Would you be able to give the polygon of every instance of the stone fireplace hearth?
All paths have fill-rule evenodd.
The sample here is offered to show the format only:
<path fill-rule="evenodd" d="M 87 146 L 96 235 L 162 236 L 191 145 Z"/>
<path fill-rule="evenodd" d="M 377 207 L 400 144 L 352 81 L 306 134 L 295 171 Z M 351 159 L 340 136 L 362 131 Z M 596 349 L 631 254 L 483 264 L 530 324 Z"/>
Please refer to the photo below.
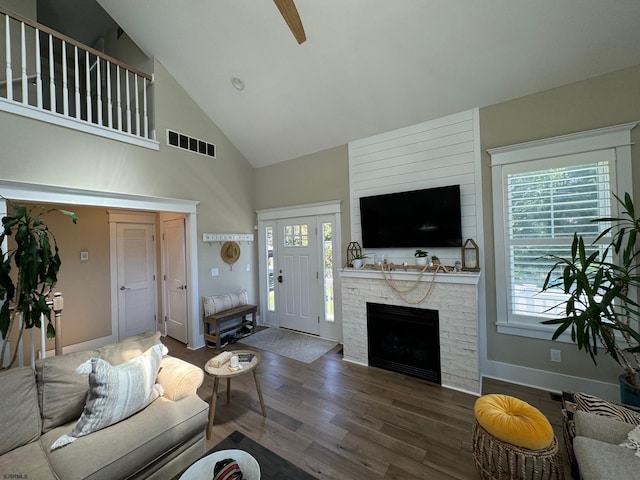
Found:
<path fill-rule="evenodd" d="M 411 303 L 405 302 L 389 285 L 379 270 L 346 268 L 341 273 L 342 287 L 344 360 L 368 366 L 367 302 L 391 305 L 407 306 L 438 311 L 440 350 L 441 384 L 446 387 L 475 394 L 480 394 L 478 339 L 478 289 L 479 274 L 471 273 L 439 273 L 434 276 L 430 271 L 424 274 L 416 288 L 403 296 Z M 398 290 L 406 290 L 419 278 L 419 274 L 414 272 L 393 271 L 391 276 Z M 423 300 L 422 298 L 431 286 L 431 291 Z"/>

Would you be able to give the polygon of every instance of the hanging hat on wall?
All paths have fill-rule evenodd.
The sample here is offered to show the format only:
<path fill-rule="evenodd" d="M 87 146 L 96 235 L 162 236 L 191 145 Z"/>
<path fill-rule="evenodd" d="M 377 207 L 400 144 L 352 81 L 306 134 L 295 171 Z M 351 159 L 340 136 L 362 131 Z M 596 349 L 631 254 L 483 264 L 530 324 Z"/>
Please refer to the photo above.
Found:
<path fill-rule="evenodd" d="M 232 265 L 238 261 L 241 252 L 240 247 L 238 243 L 234 241 L 228 241 L 223 244 L 221 251 L 221 257 L 226 264 Z"/>

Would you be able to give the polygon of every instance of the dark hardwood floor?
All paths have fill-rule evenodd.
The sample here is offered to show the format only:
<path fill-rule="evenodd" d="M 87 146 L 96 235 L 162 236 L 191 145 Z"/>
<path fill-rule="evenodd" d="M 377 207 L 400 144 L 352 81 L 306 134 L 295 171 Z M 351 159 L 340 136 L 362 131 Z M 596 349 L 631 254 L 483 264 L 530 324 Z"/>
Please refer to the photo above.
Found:
<path fill-rule="evenodd" d="M 475 396 L 440 387 L 419 379 L 375 368 L 343 362 L 341 344 L 311 364 L 307 364 L 261 350 L 262 360 L 258 370 L 268 418 L 262 416 L 252 375 L 245 375 L 231 379 L 231 404 L 226 403 L 226 382 L 221 382 L 212 437 L 208 442 L 209 449 L 236 429 L 320 479 L 361 480 L 392 479 L 476 479 L 471 450 L 471 436 Z M 527 401 L 545 413 L 553 425 L 562 447 L 560 402 L 552 400 L 549 393 L 485 378 L 482 393 L 506 393 Z M 169 337 L 162 339 L 172 355 L 202 367 L 217 352 L 207 348 L 193 351 Z M 214 381 L 205 374 L 205 382 L 197 393 L 209 403 Z M 229 350 L 244 348 L 241 343 L 225 348 Z"/>

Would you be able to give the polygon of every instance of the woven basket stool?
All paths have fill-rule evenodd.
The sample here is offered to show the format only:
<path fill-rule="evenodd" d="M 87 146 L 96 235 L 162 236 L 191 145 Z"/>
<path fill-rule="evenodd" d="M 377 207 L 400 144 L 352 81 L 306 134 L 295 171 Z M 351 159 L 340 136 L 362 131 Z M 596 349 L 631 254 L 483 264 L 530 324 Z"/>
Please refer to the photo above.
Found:
<path fill-rule="evenodd" d="M 473 430 L 473 454 L 475 466 L 481 480 L 564 480 L 564 468 L 557 440 L 546 418 L 532 406 L 512 397 L 496 395 L 486 395 L 476 402 L 476 417 Z M 527 431 L 542 419 L 542 428 L 546 437 L 536 440 L 542 447 L 538 449 L 534 442 L 534 448 L 528 448 Z M 487 400 L 493 410 L 488 414 L 479 412 L 478 407 L 486 406 Z M 493 433 L 488 432 L 485 426 L 490 426 Z M 523 443 L 527 446 L 518 445 L 514 443 Z M 515 413 L 509 409 L 519 409 Z M 521 431 L 513 433 L 519 427 Z M 497 428 L 492 422 L 499 424 Z M 528 412 L 533 417 L 527 417 Z"/>

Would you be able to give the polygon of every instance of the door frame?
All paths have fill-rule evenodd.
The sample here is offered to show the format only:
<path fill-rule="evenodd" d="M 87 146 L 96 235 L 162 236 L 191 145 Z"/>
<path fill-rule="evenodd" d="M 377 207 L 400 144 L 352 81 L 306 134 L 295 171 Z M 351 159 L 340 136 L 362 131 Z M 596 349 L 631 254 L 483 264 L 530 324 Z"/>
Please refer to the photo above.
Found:
<path fill-rule="evenodd" d="M 268 290 L 266 265 L 267 261 L 265 230 L 265 222 L 274 222 L 297 217 L 322 216 L 332 216 L 334 225 L 333 238 L 333 251 L 334 255 L 333 262 L 335 331 L 338 337 L 337 341 L 342 341 L 342 321 L 341 282 L 338 272 L 342 262 L 341 217 L 341 200 L 332 201 L 283 207 L 256 211 L 258 220 L 258 259 L 260 310 L 264 314 L 260 316 L 266 319 Z M 319 310 L 324 314 L 324 302 L 319 302 Z M 320 298 L 324 298 L 324 289 L 322 288 L 322 294 Z M 317 260 L 321 262 L 321 254 Z M 277 244 L 273 249 L 277 251 Z"/>
<path fill-rule="evenodd" d="M 62 187 L 40 184 L 19 182 L 6 180 L 0 180 L 0 195 L 9 200 L 30 202 L 49 203 L 61 205 L 76 205 L 155 212 L 177 212 L 184 213 L 186 222 L 188 277 L 192 286 L 189 298 L 189 313 L 191 321 L 189 344 L 189 349 L 197 349 L 204 346 L 204 338 L 202 334 L 196 334 L 199 330 L 197 321 L 198 315 L 193 316 L 193 312 L 199 312 L 200 299 L 198 295 L 199 290 L 197 272 L 197 209 L 198 201 L 127 194 L 91 190 L 69 187 Z M 112 325 L 112 335 L 63 347 L 63 353 L 91 349 L 117 341 L 117 326 Z M 6 201 L 0 197 L 0 213 L 7 211 Z"/>

